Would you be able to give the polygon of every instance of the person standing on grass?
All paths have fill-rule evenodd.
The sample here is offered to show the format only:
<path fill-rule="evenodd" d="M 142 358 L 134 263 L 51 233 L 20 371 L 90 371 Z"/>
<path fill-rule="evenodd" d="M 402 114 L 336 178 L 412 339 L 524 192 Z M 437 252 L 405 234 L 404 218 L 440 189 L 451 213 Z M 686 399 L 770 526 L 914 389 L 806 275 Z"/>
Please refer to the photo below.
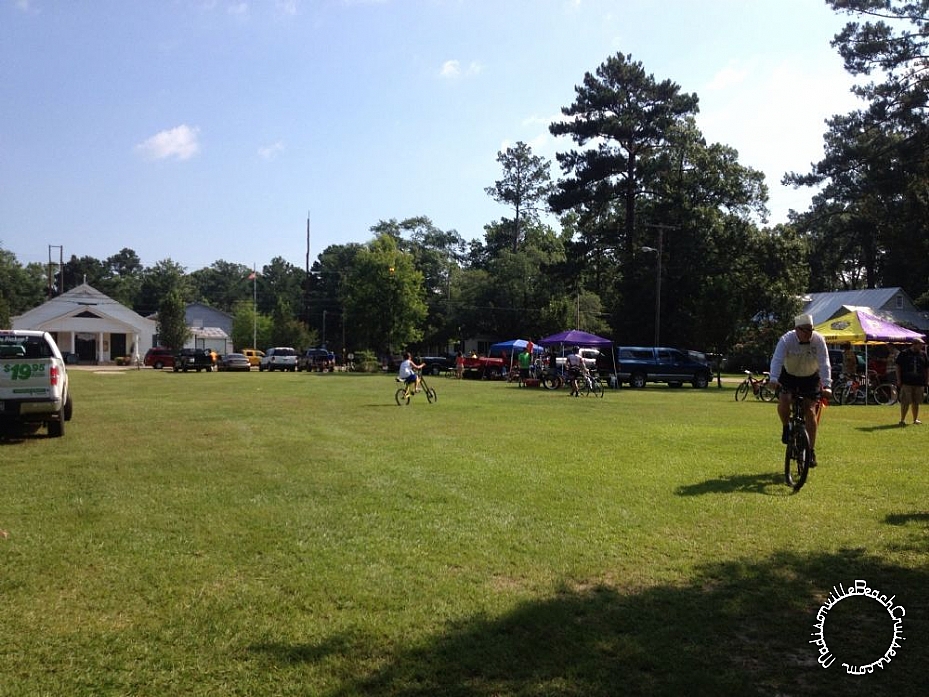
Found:
<path fill-rule="evenodd" d="M 780 338 L 775 349 L 770 368 L 770 388 L 776 390 L 779 384 L 781 387 L 777 410 L 782 426 L 782 443 L 788 443 L 791 396 L 795 392 L 803 397 L 804 420 L 809 437 L 812 454 L 811 466 L 816 466 L 815 448 L 817 425 L 817 409 L 820 403 L 820 395 L 828 399 L 831 395 L 831 366 L 827 344 L 821 333 L 814 331 L 812 317 L 807 313 L 794 318 L 795 327 Z"/>
<path fill-rule="evenodd" d="M 857 356 L 853 348 L 851 342 L 845 345 L 843 356 L 843 371 L 846 379 L 851 380 L 855 378 L 858 374 L 858 361 Z"/>
<path fill-rule="evenodd" d="M 520 377 L 521 382 L 525 382 L 525 380 L 529 378 L 532 359 L 530 354 L 525 347 L 518 357 L 518 361 Z"/>
<path fill-rule="evenodd" d="M 906 417 L 908 409 L 912 411 L 913 424 L 921 424 L 919 417 L 919 407 L 924 398 L 925 390 L 929 377 L 929 360 L 924 352 L 924 343 L 922 339 L 916 338 L 911 343 L 907 350 L 900 352 L 896 360 L 897 374 L 897 389 L 901 412 L 899 426 L 906 426 Z"/>
<path fill-rule="evenodd" d="M 575 346 L 572 353 L 567 356 L 565 362 L 569 381 L 571 389 L 570 396 L 579 396 L 579 382 L 582 375 L 587 370 L 580 352 L 580 347 Z"/>

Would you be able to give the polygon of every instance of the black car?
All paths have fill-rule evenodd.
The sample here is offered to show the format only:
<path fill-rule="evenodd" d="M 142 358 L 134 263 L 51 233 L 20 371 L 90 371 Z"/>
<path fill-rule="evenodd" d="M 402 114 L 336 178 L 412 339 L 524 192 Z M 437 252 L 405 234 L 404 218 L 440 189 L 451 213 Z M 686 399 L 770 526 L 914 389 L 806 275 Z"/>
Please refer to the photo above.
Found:
<path fill-rule="evenodd" d="M 186 372 L 193 370 L 199 372 L 203 370 L 210 372 L 214 371 L 215 365 L 213 357 L 213 352 L 208 349 L 186 348 L 177 352 L 174 357 L 173 372 L 180 372 L 178 371 Z"/>

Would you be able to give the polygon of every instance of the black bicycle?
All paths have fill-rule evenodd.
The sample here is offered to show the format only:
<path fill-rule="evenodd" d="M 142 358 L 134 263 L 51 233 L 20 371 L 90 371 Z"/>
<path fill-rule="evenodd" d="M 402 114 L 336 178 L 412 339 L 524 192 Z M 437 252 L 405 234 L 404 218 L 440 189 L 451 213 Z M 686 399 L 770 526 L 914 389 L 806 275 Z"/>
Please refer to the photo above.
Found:
<path fill-rule="evenodd" d="M 406 382 L 403 387 L 398 388 L 395 394 L 395 400 L 398 406 L 408 405 L 412 397 L 415 393 L 415 381 L 411 382 Z M 430 404 L 437 400 L 437 395 L 434 389 L 429 387 L 424 376 L 420 375 L 419 379 L 420 391 L 425 392 L 427 399 Z M 401 378 L 397 377 L 397 382 L 404 382 Z"/>
<path fill-rule="evenodd" d="M 804 405 L 805 399 L 815 400 L 815 415 L 818 424 L 822 406 L 820 392 L 804 395 L 794 391 L 791 395 L 791 414 L 788 424 L 788 441 L 786 446 L 785 463 L 785 480 L 787 485 L 792 487 L 795 492 L 800 490 L 806 482 L 813 459 L 813 450 L 805 421 L 805 415 Z"/>
<path fill-rule="evenodd" d="M 587 396 L 593 395 L 598 397 L 603 398 L 604 394 L 604 389 L 599 377 L 595 371 L 589 371 L 584 373 L 578 378 L 577 389 L 578 393 Z"/>

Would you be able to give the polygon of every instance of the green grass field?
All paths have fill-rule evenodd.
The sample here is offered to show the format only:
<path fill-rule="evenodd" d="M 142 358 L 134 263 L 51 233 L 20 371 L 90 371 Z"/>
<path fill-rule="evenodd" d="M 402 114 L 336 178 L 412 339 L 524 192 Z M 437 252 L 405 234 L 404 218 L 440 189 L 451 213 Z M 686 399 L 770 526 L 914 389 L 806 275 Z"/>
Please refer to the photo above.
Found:
<path fill-rule="evenodd" d="M 929 462 L 929 426 L 897 428 L 898 407 L 830 406 L 825 413 L 817 452 L 820 464 L 797 495 L 783 484 L 783 451 L 772 404 L 733 401 L 734 383 L 701 391 L 657 386 L 608 392 L 602 400 L 486 382 L 433 379 L 439 402 L 431 405 L 419 394 L 407 408 L 395 406 L 393 377 L 349 374 L 178 374 L 148 370 L 114 372 L 70 371 L 76 409 L 63 439 L 34 437 L 0 440 L 0 696 L 65 695 L 376 695 L 489 697 L 499 695 L 914 695 L 924 692 L 929 661 Z M 859 667 L 883 657 L 895 635 L 891 613 L 874 599 L 852 594 L 830 608 L 822 633 L 835 662 L 823 669 L 814 639 L 817 615 L 833 588 L 851 586 L 861 579 L 905 609 L 902 640 L 891 662 L 865 675 L 850 675 L 842 663 Z"/>

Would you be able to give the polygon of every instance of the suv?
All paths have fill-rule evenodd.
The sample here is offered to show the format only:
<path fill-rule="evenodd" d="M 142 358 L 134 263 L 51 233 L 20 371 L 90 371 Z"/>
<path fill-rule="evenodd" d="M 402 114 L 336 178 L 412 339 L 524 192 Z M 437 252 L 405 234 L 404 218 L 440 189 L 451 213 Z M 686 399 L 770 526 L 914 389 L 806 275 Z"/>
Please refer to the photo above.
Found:
<path fill-rule="evenodd" d="M 271 371 L 278 370 L 295 372 L 297 369 L 297 353 L 292 347 L 274 347 L 267 350 L 260 360 L 259 367 L 259 371 Z"/>
<path fill-rule="evenodd" d="M 311 371 L 315 370 L 321 372 L 327 371 L 332 372 L 335 368 L 335 354 L 325 348 L 308 348 L 297 358 L 297 371 Z"/>
<path fill-rule="evenodd" d="M 144 359 L 144 365 L 154 367 L 157 371 L 165 367 L 174 367 L 174 353 L 171 349 L 163 347 L 152 347 L 146 353 Z"/>
<path fill-rule="evenodd" d="M 212 351 L 208 349 L 190 348 L 184 348 L 175 354 L 173 368 L 174 372 L 194 370 L 198 372 L 205 370 L 211 373 L 215 368 L 215 364 Z"/>
<path fill-rule="evenodd" d="M 711 368 L 706 362 L 696 360 L 687 352 L 672 348 L 662 347 L 619 347 L 617 351 L 618 365 L 618 378 L 620 382 L 628 382 L 632 387 L 639 388 L 644 387 L 647 382 L 665 382 L 671 387 L 679 387 L 685 382 L 689 382 L 696 388 L 702 389 L 707 387 L 712 377 Z"/>

